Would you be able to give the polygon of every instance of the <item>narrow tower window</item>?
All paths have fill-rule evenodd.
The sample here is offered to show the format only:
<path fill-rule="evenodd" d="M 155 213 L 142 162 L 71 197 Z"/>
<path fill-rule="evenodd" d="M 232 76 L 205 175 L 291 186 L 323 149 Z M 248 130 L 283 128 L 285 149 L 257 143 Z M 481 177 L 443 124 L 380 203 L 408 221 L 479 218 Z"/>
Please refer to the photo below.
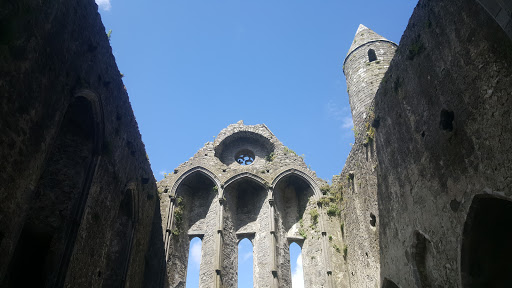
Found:
<path fill-rule="evenodd" d="M 239 242 L 238 247 L 238 287 L 253 287 L 253 249 L 251 241 L 245 238 Z"/>
<path fill-rule="evenodd" d="M 376 50 L 370 49 L 368 51 L 369 62 L 372 62 L 378 59 L 377 58 L 375 51 Z"/>
<path fill-rule="evenodd" d="M 196 237 L 190 241 L 188 261 L 187 267 L 186 286 L 188 288 L 192 288 L 199 287 L 199 281 L 200 269 L 202 250 L 202 242 L 200 238 Z"/>
<path fill-rule="evenodd" d="M 289 249 L 290 253 L 290 261 L 292 280 L 292 287 L 295 288 L 300 287 L 304 287 L 303 267 L 302 258 L 301 247 L 295 242 L 290 245 Z"/>

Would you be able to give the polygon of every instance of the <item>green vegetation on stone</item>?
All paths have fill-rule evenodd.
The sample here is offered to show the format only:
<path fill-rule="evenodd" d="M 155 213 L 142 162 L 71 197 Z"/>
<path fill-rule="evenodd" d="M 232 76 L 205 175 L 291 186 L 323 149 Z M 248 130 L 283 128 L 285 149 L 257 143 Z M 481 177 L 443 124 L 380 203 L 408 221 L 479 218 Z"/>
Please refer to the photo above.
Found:
<path fill-rule="evenodd" d="M 318 224 L 318 220 L 319 214 L 317 209 L 315 208 L 310 211 L 310 213 L 311 219 L 313 223 L 312 225 L 314 226 Z"/>
<path fill-rule="evenodd" d="M 267 162 L 271 162 L 275 159 L 275 155 L 274 152 L 271 152 L 270 154 L 265 157 L 265 159 Z"/>
<path fill-rule="evenodd" d="M 320 188 L 321 193 L 324 195 L 326 195 L 330 190 L 330 186 L 327 184 L 323 185 Z"/>
<path fill-rule="evenodd" d="M 330 217 L 339 216 L 341 214 L 341 210 L 338 208 L 336 204 L 332 203 L 328 208 L 327 211 L 327 215 Z"/>

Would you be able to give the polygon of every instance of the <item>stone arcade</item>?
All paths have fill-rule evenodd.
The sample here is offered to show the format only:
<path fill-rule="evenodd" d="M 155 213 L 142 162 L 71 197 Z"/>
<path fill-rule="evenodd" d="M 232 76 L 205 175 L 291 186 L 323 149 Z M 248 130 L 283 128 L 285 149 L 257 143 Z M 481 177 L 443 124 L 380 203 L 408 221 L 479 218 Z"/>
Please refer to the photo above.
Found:
<path fill-rule="evenodd" d="M 330 187 L 307 168 L 301 158 L 280 143 L 265 125 L 232 124 L 222 131 L 213 143 L 207 143 L 196 155 L 156 184 L 122 80 L 93 0 L 61 1 L 0 0 L 0 216 L 0 287 L 184 287 L 189 237 L 201 237 L 203 244 L 200 278 L 200 287 L 236 287 L 237 242 L 246 238 L 254 244 L 254 281 L 256 287 L 291 287 L 288 245 L 294 241 L 303 248 L 305 287 L 465 287 L 512 287 L 512 135 L 512 3 L 504 0 L 420 0 L 398 46 L 365 27 L 360 25 L 344 64 L 357 139 L 340 175 L 334 178 Z"/>
<path fill-rule="evenodd" d="M 321 195 L 320 188 L 326 183 L 309 170 L 303 160 L 280 142 L 276 138 L 265 125 L 246 126 L 241 121 L 221 131 L 214 143 L 209 142 L 188 161 L 181 165 L 157 185 L 165 197 L 161 197 L 162 222 L 165 233 L 165 243 L 169 286 L 174 287 L 185 280 L 189 238 L 197 236 L 203 239 L 200 279 L 200 287 L 228 287 L 235 287 L 237 283 L 237 243 L 247 237 L 254 245 L 254 286 L 259 287 L 291 287 L 290 262 L 288 248 L 290 243 L 297 242 L 302 248 L 306 287 L 333 287 L 331 254 L 336 253 L 332 241 L 328 240 L 327 230 L 338 230 L 338 221 L 329 221 L 321 211 L 324 207 L 318 205 Z M 301 231 L 309 230 L 307 240 L 301 235 Z M 176 209 L 180 209 L 179 216 L 184 221 L 176 220 Z"/>

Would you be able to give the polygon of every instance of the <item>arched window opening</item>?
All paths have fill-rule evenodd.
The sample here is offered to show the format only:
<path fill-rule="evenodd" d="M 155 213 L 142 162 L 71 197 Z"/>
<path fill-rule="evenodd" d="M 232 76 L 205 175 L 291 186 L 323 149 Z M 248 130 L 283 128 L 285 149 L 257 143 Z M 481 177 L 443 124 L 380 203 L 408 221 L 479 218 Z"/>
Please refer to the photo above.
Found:
<path fill-rule="evenodd" d="M 34 192 L 34 197 L 16 247 L 5 282 L 10 287 L 22 287 L 59 286 L 64 279 L 70 259 L 88 192 L 94 169 L 94 146 L 97 141 L 92 103 L 86 97 L 76 97 L 69 106 L 65 114 L 59 131 L 53 143 L 52 148 L 48 155 L 47 161 Z M 31 271 L 30 277 L 26 276 L 26 271 Z"/>
<path fill-rule="evenodd" d="M 468 214 L 464 228 L 463 234 L 461 256 L 461 265 L 462 283 L 464 288 L 483 287 L 512 287 L 512 277 L 510 259 L 512 259 L 512 220 L 512 202 L 498 198 L 484 197 L 475 197 Z"/>
<path fill-rule="evenodd" d="M 377 58 L 375 51 L 376 50 L 370 49 L 369 48 L 368 53 L 369 62 L 372 62 L 378 59 Z"/>
<path fill-rule="evenodd" d="M 302 257 L 302 253 L 301 248 L 297 243 L 293 242 L 289 247 L 291 272 L 292 286 L 294 288 L 303 288 L 304 286 L 303 266 Z"/>
<path fill-rule="evenodd" d="M 199 279 L 201 262 L 202 250 L 202 242 L 199 237 L 195 237 L 190 241 L 188 261 L 187 268 L 186 284 L 186 288 L 195 288 L 199 287 Z"/>
<path fill-rule="evenodd" d="M 253 287 L 253 248 L 252 244 L 250 240 L 245 238 L 239 242 L 238 247 L 238 287 Z"/>
<path fill-rule="evenodd" d="M 285 233 L 289 233 L 291 231 L 295 231 L 295 237 L 302 237 L 299 231 L 302 225 L 318 225 L 318 216 L 314 217 L 310 215 L 315 215 L 314 208 L 308 207 L 308 203 L 314 192 L 309 183 L 299 176 L 291 174 L 284 177 L 275 185 L 274 194 L 276 209 L 287 216 L 282 218 L 282 222 Z M 302 223 L 301 224 L 301 219 L 305 219 Z"/>
<path fill-rule="evenodd" d="M 182 180 L 174 193 L 175 197 L 169 199 L 169 209 L 166 211 L 168 219 L 166 226 L 164 242 L 167 265 L 168 269 L 166 286 L 173 287 L 197 287 L 197 280 L 187 280 L 187 276 L 196 275 L 195 279 L 209 279 L 210 275 L 205 268 L 200 277 L 199 275 L 199 264 L 201 260 L 197 261 L 200 254 L 201 249 L 197 249 L 208 242 L 201 243 L 200 247 L 195 237 L 199 237 L 202 241 L 205 233 L 211 226 L 211 222 L 207 222 L 207 219 L 212 219 L 216 213 L 216 209 L 211 209 L 214 200 L 218 194 L 214 190 L 216 183 L 204 172 L 197 170 L 186 175 Z M 187 272 L 187 267 L 191 269 L 195 267 L 195 272 Z M 189 254 L 194 252 L 195 257 Z M 194 264 L 188 261 L 195 260 Z"/>

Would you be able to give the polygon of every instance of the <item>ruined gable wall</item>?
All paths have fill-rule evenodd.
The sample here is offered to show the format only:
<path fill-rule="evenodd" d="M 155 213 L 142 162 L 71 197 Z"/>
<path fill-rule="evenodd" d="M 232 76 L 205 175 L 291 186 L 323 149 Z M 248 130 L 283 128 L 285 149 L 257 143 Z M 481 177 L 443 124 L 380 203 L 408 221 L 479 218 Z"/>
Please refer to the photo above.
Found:
<path fill-rule="evenodd" d="M 280 182 L 276 180 L 284 171 L 295 169 L 299 176 L 302 172 L 316 189 L 327 183 L 316 177 L 315 172 L 308 169 L 302 158 L 286 147 L 273 135 L 265 125 L 245 125 L 241 122 L 229 126 L 219 133 L 214 143 L 208 142 L 188 161 L 182 164 L 158 183 L 161 211 L 163 211 L 162 231 L 170 253 L 167 264 L 167 278 L 171 286 L 185 282 L 184 274 L 186 269 L 189 234 L 196 233 L 182 222 L 180 233 L 172 233 L 176 226 L 166 224 L 175 220 L 176 198 L 181 190 L 179 183 L 195 176 L 190 171 L 204 171 L 195 173 L 211 173 L 211 186 L 218 185 L 208 195 L 216 195 L 207 208 L 223 213 L 218 224 L 209 222 L 200 233 L 206 236 L 212 231 L 217 232 L 217 225 L 221 225 L 223 238 L 220 252 L 215 241 L 203 241 L 200 280 L 200 287 L 214 287 L 215 283 L 211 276 L 217 267 L 208 263 L 215 264 L 219 251 L 222 256 L 221 279 L 223 285 L 229 286 L 236 285 L 237 237 L 248 237 L 254 244 L 254 269 L 255 285 L 259 287 L 289 287 L 291 283 L 288 245 L 290 241 L 302 242 L 305 283 L 305 287 L 340 287 L 343 264 L 341 257 L 341 233 L 338 217 L 329 217 L 326 213 L 327 208 L 320 207 L 313 190 L 298 176 L 289 176 Z M 249 148 L 256 154 L 254 164 L 242 166 L 234 162 L 235 150 Z M 273 155 L 272 160 L 264 158 L 270 154 L 261 154 L 265 145 L 272 146 Z M 276 236 L 275 251 L 272 246 L 271 221 L 275 222 L 274 231 Z M 273 259 L 273 250 L 277 260 L 275 272 L 278 278 L 273 278 Z M 260 148 L 249 146 L 261 140 Z M 242 177 L 240 182 L 230 182 L 237 177 Z M 317 216 L 311 216 L 314 210 L 319 212 Z M 174 251 L 186 251 L 178 256 Z M 248 191 L 249 195 L 237 194 Z M 250 177 L 257 178 L 256 184 Z M 254 140 L 247 142 L 247 137 Z"/>
<path fill-rule="evenodd" d="M 394 58 L 376 96 L 375 113 L 380 122 L 376 137 L 379 212 L 380 216 L 381 278 L 393 280 L 400 287 L 460 287 L 460 256 L 463 227 L 473 196 L 482 193 L 490 193 L 511 199 L 511 140 L 512 42 L 491 16 L 475 1 L 437 1 L 420 1 L 413 14 Z M 424 238 L 425 247 L 417 247 L 417 235 Z"/>
<path fill-rule="evenodd" d="M 89 191 L 88 199 L 83 205 L 83 219 L 78 231 L 65 282 L 70 287 L 100 287 L 109 271 L 125 267 L 108 267 L 108 258 L 121 244 L 114 241 L 114 231 L 124 231 L 123 227 L 117 228 L 123 202 L 130 190 L 136 192 L 130 196 L 135 209 L 134 214 L 135 223 L 127 284 L 132 287 L 142 286 L 144 267 L 144 257 L 148 244 L 151 223 L 156 205 L 156 186 L 131 107 L 95 4 L 85 1 L 3 1 L 0 5 L 0 35 L 0 108 L 0 160 L 2 164 L 0 168 L 0 232 L 0 282 L 5 278 L 12 257 L 31 206 L 38 198 L 34 193 L 46 165 L 68 105 L 82 91 L 97 100 L 102 110 L 103 118 L 98 125 L 103 131 L 103 136 L 94 153 L 98 163 Z"/>

